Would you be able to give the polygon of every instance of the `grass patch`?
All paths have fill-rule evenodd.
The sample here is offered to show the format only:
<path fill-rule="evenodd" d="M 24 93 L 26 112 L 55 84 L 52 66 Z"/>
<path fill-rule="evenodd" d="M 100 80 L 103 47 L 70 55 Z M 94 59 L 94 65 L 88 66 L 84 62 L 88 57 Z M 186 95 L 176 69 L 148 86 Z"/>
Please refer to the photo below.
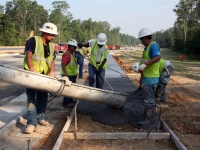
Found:
<path fill-rule="evenodd" d="M 177 75 L 185 77 L 196 80 L 200 81 L 200 61 L 196 60 L 187 60 L 187 58 L 183 61 L 178 59 L 178 58 L 180 54 L 169 49 L 161 49 L 161 54 L 162 58 L 166 60 L 170 60 L 173 64 L 175 68 L 174 73 L 174 75 Z M 120 52 L 121 55 L 116 56 L 123 61 L 125 63 L 130 63 L 132 64 L 136 62 L 140 62 L 141 61 L 142 53 L 144 51 L 139 50 L 137 51 L 132 51 Z"/>

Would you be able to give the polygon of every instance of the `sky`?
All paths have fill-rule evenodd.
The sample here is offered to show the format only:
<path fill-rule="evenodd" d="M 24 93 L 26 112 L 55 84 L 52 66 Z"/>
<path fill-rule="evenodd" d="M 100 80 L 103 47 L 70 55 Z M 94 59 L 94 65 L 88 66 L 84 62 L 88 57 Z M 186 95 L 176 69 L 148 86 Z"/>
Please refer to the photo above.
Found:
<path fill-rule="evenodd" d="M 107 21 L 111 26 L 111 28 L 117 27 L 121 27 L 120 33 L 128 34 L 133 36 L 137 38 L 139 30 L 143 28 L 147 28 L 154 32 L 167 29 L 172 27 L 177 17 L 173 10 L 180 0 L 97 0 L 66 0 L 70 7 L 68 11 L 73 15 L 74 19 L 88 20 L 90 18 L 94 21 Z M 44 6 L 46 10 L 52 9 L 52 2 L 57 0 L 36 0 L 38 4 Z M 0 5 L 5 6 L 6 2 L 12 0 L 0 0 Z"/>

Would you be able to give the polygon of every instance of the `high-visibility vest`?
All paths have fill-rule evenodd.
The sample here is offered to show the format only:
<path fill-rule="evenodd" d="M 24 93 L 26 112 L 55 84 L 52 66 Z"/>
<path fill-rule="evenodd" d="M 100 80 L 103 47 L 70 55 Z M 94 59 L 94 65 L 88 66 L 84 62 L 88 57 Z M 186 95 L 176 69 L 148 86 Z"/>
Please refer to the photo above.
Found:
<path fill-rule="evenodd" d="M 66 51 L 65 53 L 68 53 L 70 56 L 70 63 L 66 65 L 66 69 L 68 76 L 73 76 L 77 75 L 78 71 L 77 70 L 78 67 L 77 60 L 70 52 Z M 64 74 L 64 72 L 62 68 L 61 70 L 61 74 Z"/>
<path fill-rule="evenodd" d="M 160 59 L 160 61 L 159 74 L 161 75 L 165 66 L 166 62 L 166 60 L 162 59 Z"/>
<path fill-rule="evenodd" d="M 32 63 L 35 70 L 39 73 L 44 73 L 45 75 L 49 74 L 50 70 L 50 67 L 54 57 L 54 50 L 55 44 L 54 44 L 50 42 L 49 43 L 50 54 L 46 59 L 44 56 L 44 46 L 42 40 L 40 36 L 34 36 L 35 40 L 35 47 L 34 54 L 32 56 Z M 27 57 L 25 53 L 25 55 L 23 65 L 24 68 L 28 70 L 29 70 L 28 64 L 27 63 L 27 59 L 26 61 Z"/>
<path fill-rule="evenodd" d="M 159 61 L 155 63 L 147 66 L 146 68 L 145 66 L 143 73 L 143 77 L 154 78 L 154 77 L 158 77 L 160 76 L 159 71 L 159 65 L 160 67 Z M 152 44 L 154 43 L 158 44 L 156 42 L 152 42 L 147 46 L 146 50 L 143 51 L 142 59 L 141 63 L 144 63 L 150 60 L 152 59 L 149 57 L 149 51 Z"/>
<path fill-rule="evenodd" d="M 91 49 L 90 46 L 89 48 L 83 50 L 82 48 L 77 49 L 76 51 L 78 51 L 84 58 L 89 52 L 90 54 Z M 85 50 L 85 52 L 83 51 Z"/>
<path fill-rule="evenodd" d="M 103 61 L 105 59 L 106 59 L 107 54 L 110 52 L 107 46 L 106 45 L 102 46 L 105 48 L 104 49 L 101 59 L 100 64 L 96 64 L 96 60 L 98 53 L 98 45 L 96 40 L 95 39 L 93 43 L 92 44 L 91 49 L 90 62 L 91 60 L 90 64 L 91 64 L 97 68 L 99 68 L 99 67 Z M 106 61 L 103 67 L 104 71 L 107 67 L 107 61 Z"/>

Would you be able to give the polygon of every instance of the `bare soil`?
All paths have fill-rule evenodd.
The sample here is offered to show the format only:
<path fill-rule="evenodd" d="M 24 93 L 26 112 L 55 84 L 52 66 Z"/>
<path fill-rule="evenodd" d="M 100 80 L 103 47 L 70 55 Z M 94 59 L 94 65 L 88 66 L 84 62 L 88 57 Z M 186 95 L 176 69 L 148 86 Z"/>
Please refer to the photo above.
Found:
<path fill-rule="evenodd" d="M 195 150 L 199 149 L 200 145 L 200 99 L 199 101 L 200 93 L 200 82 L 195 80 L 191 79 L 185 77 L 172 75 L 171 79 L 167 87 L 167 96 L 169 103 L 168 102 L 169 107 L 164 109 L 162 113 L 162 118 L 169 126 L 180 139 L 183 144 L 190 150 Z M 125 150 L 140 149 L 153 149 L 151 150 L 160 149 L 177 149 L 173 142 L 170 140 L 125 140 L 121 139 L 117 140 L 74 140 L 64 139 L 60 149 L 62 150 L 66 149 L 71 150 L 71 149 L 82 150 L 90 150 L 96 149 L 109 150 L 107 149 L 117 150 L 121 149 Z M 91 132 L 141 132 L 141 131 L 128 124 L 115 126 L 107 126 L 93 121 L 90 116 L 86 116 L 78 115 L 78 132 L 84 133 Z M 140 75 L 132 71 L 131 67 L 133 63 L 127 63 L 127 61 L 122 59 L 117 59 L 117 57 L 114 57 L 116 61 L 126 73 L 135 85 L 139 86 L 138 82 Z M 74 132 L 74 123 L 73 121 L 69 129 L 69 132 Z M 160 103 L 159 98 L 155 102 Z M 119 52 L 117 55 L 121 54 Z"/>
<path fill-rule="evenodd" d="M 180 75 L 172 75 L 170 81 L 167 86 L 167 97 L 169 104 L 168 102 L 169 107 L 164 109 L 162 113 L 162 117 L 163 119 L 180 139 L 183 144 L 189 149 L 195 150 L 199 149 L 200 145 L 200 90 L 200 80 L 195 80 L 184 77 Z M 116 58 L 116 62 L 122 67 L 127 74 L 129 74 L 129 78 L 137 85 L 139 86 L 138 82 L 140 77 L 140 75 L 132 71 L 131 67 L 133 63 L 127 63 L 127 61 L 122 59 L 118 59 L 118 57 L 114 57 Z M 157 103 L 161 103 L 159 99 L 156 99 Z M 120 53 L 117 54 L 120 55 Z"/>

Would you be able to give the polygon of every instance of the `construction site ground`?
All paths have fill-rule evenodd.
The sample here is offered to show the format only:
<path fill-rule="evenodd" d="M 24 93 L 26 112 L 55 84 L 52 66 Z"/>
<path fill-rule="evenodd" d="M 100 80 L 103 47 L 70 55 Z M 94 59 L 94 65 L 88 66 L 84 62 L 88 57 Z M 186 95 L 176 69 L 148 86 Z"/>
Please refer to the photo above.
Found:
<path fill-rule="evenodd" d="M 163 120 L 167 123 L 188 149 L 199 149 L 200 145 L 200 107 L 199 96 L 200 98 L 200 84 L 199 80 L 193 80 L 175 73 L 171 78 L 170 82 L 167 87 L 168 92 L 167 96 L 169 103 L 169 108 L 164 108 L 162 115 Z M 23 115 L 12 130 L 1 132 L 0 149 L 10 150 L 13 149 L 26 149 L 29 147 L 34 150 L 41 149 L 45 150 L 52 149 L 60 133 L 72 110 L 72 108 L 64 108 L 62 105 L 62 96 L 58 97 L 54 97 L 48 104 L 46 116 L 51 125 L 47 127 L 38 126 L 37 131 L 32 135 L 22 134 L 26 124 L 26 114 Z M 123 149 L 127 150 L 138 149 L 177 149 L 173 141 L 169 140 L 125 140 L 121 139 L 115 140 L 74 140 L 64 139 L 60 149 L 70 149 L 85 150 L 100 149 L 104 150 L 111 149 Z M 78 114 L 77 118 L 78 128 L 78 132 L 85 132 L 83 133 L 92 132 L 147 132 L 144 130 L 139 130 L 131 125 L 130 124 L 116 125 L 105 125 L 93 121 L 91 116 Z M 141 51 L 139 48 L 134 50 L 119 51 L 111 52 L 119 65 L 128 76 L 133 87 L 130 91 L 135 90 L 138 85 L 139 74 L 134 73 L 130 68 L 135 61 L 129 62 L 126 57 L 120 57 L 127 53 L 138 55 L 137 52 Z M 21 90 L 17 93 L 23 92 L 24 88 L 17 86 L 16 87 L 6 83 L 3 85 L 1 81 L 0 87 L 2 90 L 7 88 L 9 86 L 14 89 Z M 84 79 L 77 79 L 77 83 L 83 84 L 87 84 L 87 61 L 84 70 Z M 69 128 L 69 132 L 74 132 L 74 120 Z M 113 84 L 113 89 L 117 89 L 121 85 Z M 107 90 L 111 90 L 105 83 Z M 60 63 L 60 56 L 57 61 Z M 195 68 L 197 72 L 199 68 Z M 108 81 L 111 80 L 109 76 Z M 13 90 L 8 91 L 12 92 Z"/>

